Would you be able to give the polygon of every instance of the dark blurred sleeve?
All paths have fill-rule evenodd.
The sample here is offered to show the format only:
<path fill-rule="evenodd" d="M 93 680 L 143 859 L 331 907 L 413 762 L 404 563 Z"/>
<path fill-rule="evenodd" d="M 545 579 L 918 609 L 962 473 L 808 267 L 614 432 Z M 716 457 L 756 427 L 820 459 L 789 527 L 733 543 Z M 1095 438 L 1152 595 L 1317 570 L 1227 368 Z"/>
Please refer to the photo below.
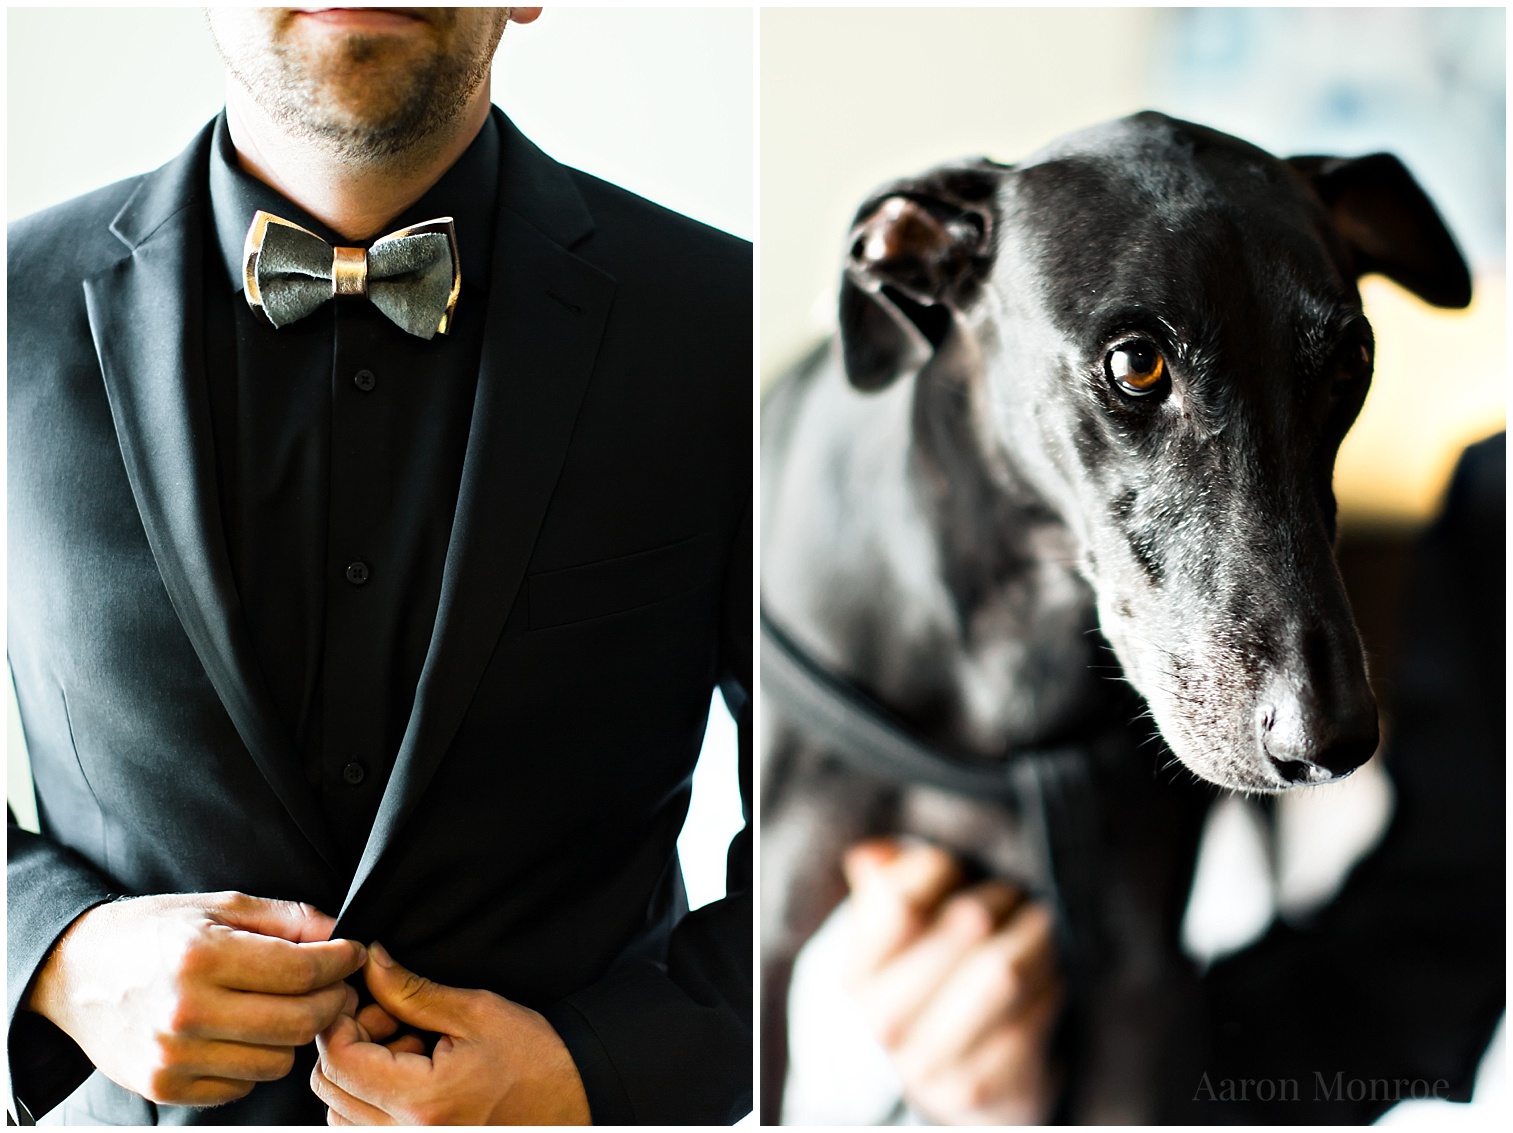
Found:
<path fill-rule="evenodd" d="M 120 890 L 76 855 L 49 839 L 21 828 L 7 807 L 7 1028 L 6 1091 L 13 1114 L 25 1106 L 34 1117 L 46 1113 L 83 1082 L 94 1068 L 81 1049 L 56 1025 L 23 1007 L 35 977 L 61 935 L 85 911 L 119 894 Z"/>
<path fill-rule="evenodd" d="M 1208 1123 L 1367 1123 L 1391 1106 L 1400 1087 L 1372 1089 L 1370 1082 L 1443 1082 L 1439 1097 L 1468 1100 L 1477 1064 L 1505 1007 L 1505 435 L 1468 448 L 1457 469 L 1443 511 L 1416 549 L 1404 608 L 1403 651 L 1393 686 L 1394 719 L 1385 755 L 1397 792 L 1396 812 L 1380 847 L 1352 873 L 1336 899 L 1303 928 L 1278 924 L 1259 944 L 1216 964 L 1205 977 L 1206 1055 L 1201 1068 L 1216 1095 L 1224 1080 L 1297 1080 L 1297 1100 L 1258 1102 L 1252 1085 L 1246 1102 L 1209 1099 L 1201 1077 L 1175 1084 L 1172 1120 Z M 1337 1084 L 1359 1080 L 1364 1097 L 1352 1101 Z"/>
<path fill-rule="evenodd" d="M 544 1011 L 572 1054 L 582 1077 L 595 1124 L 731 1124 L 752 1110 L 752 898 L 752 695 L 753 659 L 752 515 L 748 491 L 745 517 L 734 544 L 725 584 L 719 647 L 719 687 L 738 728 L 739 784 L 744 825 L 727 850 L 727 895 L 686 915 L 672 932 L 666 964 L 644 962 L 628 966 Z"/>

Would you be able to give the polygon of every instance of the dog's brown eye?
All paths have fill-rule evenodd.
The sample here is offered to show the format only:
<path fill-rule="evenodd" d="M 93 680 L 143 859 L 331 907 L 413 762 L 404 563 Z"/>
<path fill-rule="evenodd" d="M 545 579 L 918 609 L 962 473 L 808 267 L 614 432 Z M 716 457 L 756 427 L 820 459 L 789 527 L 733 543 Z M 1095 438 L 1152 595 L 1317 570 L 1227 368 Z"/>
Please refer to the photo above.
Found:
<path fill-rule="evenodd" d="M 1362 381 L 1370 377 L 1373 367 L 1373 355 L 1371 346 L 1363 341 L 1343 346 L 1337 355 L 1338 359 L 1334 369 L 1334 390 L 1336 395 L 1343 395 L 1355 390 Z"/>
<path fill-rule="evenodd" d="M 1134 341 L 1120 344 L 1108 353 L 1105 364 L 1109 378 L 1123 391 L 1133 396 L 1143 396 L 1154 392 L 1160 385 L 1165 375 L 1165 365 L 1163 357 L 1152 343 L 1144 341 Z"/>
<path fill-rule="evenodd" d="M 1345 368 L 1347 379 L 1354 379 L 1367 376 L 1371 373 L 1373 366 L 1373 360 L 1371 348 L 1362 342 L 1356 348 L 1352 355 L 1347 358 L 1347 364 Z"/>

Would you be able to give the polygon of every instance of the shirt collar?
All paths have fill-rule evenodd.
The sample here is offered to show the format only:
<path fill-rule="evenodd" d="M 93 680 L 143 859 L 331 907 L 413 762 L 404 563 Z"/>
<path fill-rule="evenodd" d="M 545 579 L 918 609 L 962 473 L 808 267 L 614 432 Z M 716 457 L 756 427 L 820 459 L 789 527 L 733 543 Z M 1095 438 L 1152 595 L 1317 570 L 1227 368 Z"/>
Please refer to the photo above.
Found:
<path fill-rule="evenodd" d="M 466 151 L 420 199 L 373 237 L 440 216 L 454 217 L 464 283 L 481 289 L 488 286 L 499 168 L 499 136 L 492 113 Z M 210 158 L 209 180 L 211 205 L 220 252 L 233 292 L 243 289 L 243 247 L 253 214 L 260 209 L 302 226 L 335 246 L 348 242 L 271 187 L 245 172 L 238 162 L 224 112 L 216 120 Z"/>

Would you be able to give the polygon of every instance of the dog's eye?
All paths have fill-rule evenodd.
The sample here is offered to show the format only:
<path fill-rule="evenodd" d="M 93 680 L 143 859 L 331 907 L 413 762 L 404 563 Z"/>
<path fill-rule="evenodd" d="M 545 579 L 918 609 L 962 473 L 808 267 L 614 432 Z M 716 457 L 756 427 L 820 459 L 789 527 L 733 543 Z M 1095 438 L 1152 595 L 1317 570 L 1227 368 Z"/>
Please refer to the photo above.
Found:
<path fill-rule="evenodd" d="M 1123 343 L 1113 348 L 1106 357 L 1105 366 L 1108 378 L 1127 394 L 1134 396 L 1145 396 L 1159 389 L 1166 374 L 1166 367 L 1162 355 L 1152 343 L 1141 339 Z"/>
<path fill-rule="evenodd" d="M 1337 380 L 1348 383 L 1370 375 L 1373 368 L 1373 354 L 1370 346 L 1364 343 L 1357 343 L 1347 350 L 1337 373 Z"/>
<path fill-rule="evenodd" d="M 1352 398 L 1358 396 L 1373 372 L 1373 351 L 1370 342 L 1348 341 L 1340 346 L 1336 351 L 1331 388 L 1332 396 L 1339 398 Z"/>

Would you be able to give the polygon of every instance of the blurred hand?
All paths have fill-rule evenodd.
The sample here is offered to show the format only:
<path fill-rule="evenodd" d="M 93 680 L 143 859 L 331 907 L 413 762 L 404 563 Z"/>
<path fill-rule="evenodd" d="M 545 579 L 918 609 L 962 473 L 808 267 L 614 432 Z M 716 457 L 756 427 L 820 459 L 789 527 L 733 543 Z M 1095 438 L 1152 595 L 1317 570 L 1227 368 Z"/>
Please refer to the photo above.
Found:
<path fill-rule="evenodd" d="M 256 1083 L 281 1078 L 292 1069 L 295 1048 L 311 1042 L 341 1014 L 356 1011 L 357 993 L 342 981 L 365 963 L 367 951 L 356 941 L 329 939 L 335 919 L 308 905 L 228 893 L 148 896 L 96 906 L 73 922 L 39 972 L 26 1006 L 54 1022 L 74 1039 L 98 1069 L 120 1085 L 158 1104 L 217 1105 L 247 1095 Z"/>
<path fill-rule="evenodd" d="M 843 862 L 851 891 L 853 939 L 847 976 L 864 1014 L 902 1079 L 906 1100 L 923 1115 L 940 1124 L 1037 1124 L 1049 1118 L 1058 1084 L 1047 1051 L 1062 997 L 1049 910 L 1007 882 L 987 881 L 963 888 L 963 869 L 952 855 L 933 846 L 878 838 L 854 845 Z"/>

